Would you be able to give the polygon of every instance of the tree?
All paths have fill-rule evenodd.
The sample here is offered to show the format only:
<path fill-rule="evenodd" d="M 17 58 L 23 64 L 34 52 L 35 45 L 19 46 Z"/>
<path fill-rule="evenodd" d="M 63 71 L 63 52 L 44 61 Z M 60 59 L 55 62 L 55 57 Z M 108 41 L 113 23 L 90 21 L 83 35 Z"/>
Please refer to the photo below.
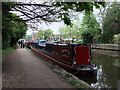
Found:
<path fill-rule="evenodd" d="M 83 23 L 81 24 L 82 26 L 81 31 L 81 35 L 83 39 L 83 42 L 86 43 L 92 43 L 94 38 L 94 40 L 97 40 L 99 38 L 100 32 L 100 26 L 96 19 L 95 18 L 92 12 L 90 15 L 85 15 L 83 18 Z"/>
<path fill-rule="evenodd" d="M 38 4 L 26 3 L 28 4 L 24 3 L 15 3 L 13 9 L 12 7 L 12 11 L 17 11 L 21 13 L 21 18 L 23 18 L 23 22 L 24 21 L 32 28 L 34 27 L 31 25 L 29 25 L 31 23 L 29 22 L 34 23 L 38 23 L 38 22 L 42 23 L 42 21 L 48 22 L 52 22 L 59 21 L 63 20 L 65 24 L 72 26 L 71 19 L 72 18 L 74 17 L 70 15 L 70 13 L 77 12 L 85 11 L 86 14 L 89 14 L 92 10 L 93 12 L 93 7 L 95 6 L 97 8 L 101 7 L 99 6 L 104 6 L 105 4 L 105 2 L 50 2 L 48 3 Z"/>
<path fill-rule="evenodd" d="M 44 40 L 49 39 L 50 39 L 50 36 L 53 35 L 53 31 L 51 29 L 48 29 L 44 30 L 38 30 L 40 31 L 36 34 L 36 38 L 41 39 L 46 39 Z"/>
<path fill-rule="evenodd" d="M 79 38 L 79 27 L 73 20 L 72 25 L 73 23 L 72 27 L 64 25 L 60 27 L 58 31 L 60 32 L 62 38 L 77 38 L 75 39 Z"/>
<path fill-rule="evenodd" d="M 25 38 L 23 39 L 30 40 L 31 40 L 32 36 L 31 35 L 27 35 L 23 37 Z"/>
<path fill-rule="evenodd" d="M 11 9 L 12 6 L 13 8 L 13 3 L 3 3 L 2 5 L 2 9 L 4 9 L 2 13 L 2 45 L 3 43 L 2 47 L 3 49 L 7 49 L 9 46 L 13 46 L 12 47 L 16 45 L 16 43 L 18 40 L 18 39 L 22 38 L 25 34 L 27 29 L 27 25 L 22 21 L 16 21 L 16 19 L 20 19 L 17 15 L 9 12 Z"/>
<path fill-rule="evenodd" d="M 101 34 L 100 40 L 102 41 L 100 42 L 107 43 L 112 43 L 113 41 L 113 39 L 114 35 L 120 33 L 120 29 L 119 31 L 120 25 L 120 3 L 118 2 L 113 2 L 115 3 L 110 3 L 112 4 L 108 6 L 110 7 L 108 7 L 106 12 L 103 18 L 103 34 Z"/>
<path fill-rule="evenodd" d="M 103 2 L 53 2 L 38 4 L 27 3 L 9 2 L 3 2 L 2 5 L 3 12 L 2 15 L 3 22 L 2 26 L 3 42 L 3 48 L 5 49 L 11 44 L 12 47 L 16 42 L 18 38 L 17 36 L 17 32 L 18 33 L 20 34 L 19 39 L 21 36 L 22 38 L 25 33 L 27 29 L 27 25 L 28 26 L 32 29 L 35 29 L 36 31 L 36 26 L 35 28 L 36 23 L 42 23 L 43 21 L 47 23 L 48 22 L 53 22 L 58 21 L 56 22 L 63 20 L 66 25 L 68 25 L 72 26 L 71 19 L 74 18 L 73 15 L 71 17 L 70 13 L 79 12 L 85 11 L 86 14 L 89 14 L 92 10 L 93 12 L 93 6 L 95 6 L 97 8 L 101 7 L 99 6 L 104 6 L 105 3 Z M 19 12 L 19 16 L 18 16 L 12 13 L 17 13 L 15 12 Z M 21 27 L 25 27 L 23 28 L 19 28 Z M 22 26 L 19 27 L 19 25 L 20 25 Z M 17 31 L 18 29 L 18 32 Z"/>
<path fill-rule="evenodd" d="M 41 30 L 41 28 L 37 34 L 36 33 L 36 38 L 39 39 L 44 39 L 43 32 L 44 34 L 44 30 Z"/>
<path fill-rule="evenodd" d="M 53 31 L 50 29 L 46 29 L 44 32 L 44 38 L 45 40 L 50 39 L 50 36 L 53 35 Z"/>
<path fill-rule="evenodd" d="M 60 37 L 63 38 L 68 38 L 67 32 L 65 28 L 65 26 L 60 26 L 58 30 L 59 34 L 60 32 Z"/>
<path fill-rule="evenodd" d="M 83 18 L 82 23 L 81 25 L 81 20 L 78 18 L 77 17 L 75 22 L 75 20 L 71 23 L 73 24 L 72 27 L 64 25 L 64 26 L 59 28 L 59 32 L 61 33 L 63 38 L 74 38 L 78 39 L 83 38 L 85 44 L 86 43 L 92 43 L 93 39 L 96 40 L 94 39 L 98 39 L 100 32 L 100 26 L 96 19 L 95 18 L 92 12 L 90 15 L 88 15 L 86 14 Z"/>
<path fill-rule="evenodd" d="M 112 2 L 106 2 L 104 7 L 100 7 L 99 9 L 99 13 L 97 15 L 99 18 L 100 28 L 101 30 L 101 34 L 103 34 L 103 19 L 105 15 L 105 13 L 107 9 L 111 3 Z"/>
<path fill-rule="evenodd" d="M 120 46 L 120 33 L 113 36 L 115 37 L 113 39 L 114 43 L 119 44 Z"/>

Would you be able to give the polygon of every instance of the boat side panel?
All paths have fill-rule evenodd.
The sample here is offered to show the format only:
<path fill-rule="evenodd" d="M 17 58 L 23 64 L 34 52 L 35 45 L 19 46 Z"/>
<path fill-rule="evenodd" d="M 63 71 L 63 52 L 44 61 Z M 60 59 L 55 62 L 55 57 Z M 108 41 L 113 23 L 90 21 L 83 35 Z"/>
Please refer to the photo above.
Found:
<path fill-rule="evenodd" d="M 43 56 L 49 60 L 50 60 L 55 63 L 66 68 L 71 69 L 69 70 L 73 70 L 75 69 L 71 66 L 58 61 L 56 59 L 49 57 L 51 56 L 45 55 L 45 54 L 40 52 L 37 50 L 33 48 L 31 48 L 31 50 Z"/>
<path fill-rule="evenodd" d="M 72 47 L 66 46 L 53 45 L 52 48 L 52 57 L 66 64 L 67 64 L 71 65 L 73 60 L 72 57 Z"/>

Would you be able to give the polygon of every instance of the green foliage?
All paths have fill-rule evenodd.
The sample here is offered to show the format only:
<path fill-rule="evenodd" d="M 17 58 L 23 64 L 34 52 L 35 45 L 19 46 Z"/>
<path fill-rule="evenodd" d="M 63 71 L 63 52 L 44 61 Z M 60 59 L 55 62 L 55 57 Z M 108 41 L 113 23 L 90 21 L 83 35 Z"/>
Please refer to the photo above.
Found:
<path fill-rule="evenodd" d="M 60 36 L 60 37 L 65 38 L 74 38 L 79 39 L 80 38 L 79 29 L 78 23 L 80 23 L 79 19 L 77 22 L 73 21 L 72 23 L 72 27 L 64 25 L 60 27 L 58 31 L 59 31 L 61 35 Z"/>
<path fill-rule="evenodd" d="M 25 20 L 23 20 L 18 16 L 10 12 L 14 7 L 21 9 L 20 7 L 19 5 L 19 7 L 12 2 L 3 2 L 2 5 L 3 12 L 2 15 L 2 31 L 3 37 L 2 35 L 3 41 L 2 39 L 3 45 L 3 49 L 5 49 L 10 46 L 14 46 L 19 38 L 22 38 L 24 36 L 27 29 L 27 24 L 26 26 L 25 22 L 21 22 Z M 79 12 L 81 11 L 85 11 L 85 12 L 88 16 L 92 10 L 93 12 L 93 6 L 96 6 L 94 7 L 99 8 L 101 5 L 104 6 L 104 2 L 100 3 L 101 2 L 53 2 L 52 5 L 52 10 L 54 6 L 55 7 L 56 7 L 53 11 L 58 12 L 57 14 L 58 18 L 59 18 L 64 21 L 65 24 L 67 25 L 74 26 L 74 28 L 67 27 L 66 31 L 65 29 L 65 34 L 67 34 L 67 37 L 73 38 L 74 37 L 79 37 L 79 33 L 77 32 L 79 32 L 78 27 L 77 25 L 72 24 L 69 11 L 75 11 Z M 42 38 L 39 36 L 44 36 L 44 39 L 48 39 L 50 38 L 50 34 L 52 34 L 51 32 L 47 31 L 46 32 L 45 30 L 44 35 L 39 35 L 40 34 L 36 35 L 40 37 L 38 38 Z M 42 15 L 41 17 L 38 16 L 40 15 L 36 16 L 36 18 L 40 18 L 42 17 L 42 20 L 47 20 L 47 16 L 43 19 Z M 35 19 L 34 15 L 32 15 L 32 19 Z M 49 8 L 45 8 L 47 12 L 47 10 Z M 53 12 L 53 16 L 55 15 L 54 12 Z M 29 14 L 30 15 L 25 15 L 27 16 L 31 15 Z M 34 4 L 33 7 L 35 7 Z M 22 10 L 26 10 L 24 9 L 22 9 Z M 26 14 L 25 11 L 24 13 Z M 37 11 L 39 11 L 38 9 Z M 41 32 L 39 33 L 41 34 Z M 41 11 L 42 13 L 42 10 Z"/>
<path fill-rule="evenodd" d="M 73 76 L 70 74 L 65 74 L 64 76 L 65 80 L 67 78 L 69 78 Z"/>
<path fill-rule="evenodd" d="M 105 14 L 105 17 L 103 19 L 103 32 L 100 37 L 100 41 L 104 43 L 113 43 L 113 39 L 114 35 L 120 33 L 120 29 L 119 31 L 120 25 L 120 6 L 119 2 L 115 2 L 111 4 L 108 8 Z"/>
<path fill-rule="evenodd" d="M 45 40 L 50 39 L 50 35 L 54 34 L 52 33 L 54 32 L 50 29 L 46 29 L 44 32 L 44 38 Z"/>
<path fill-rule="evenodd" d="M 0 52 L 0 54 L 4 54 L 3 55 L 11 53 L 15 51 L 16 50 L 12 47 L 10 47 L 6 50 L 2 50 L 2 52 Z"/>
<path fill-rule="evenodd" d="M 113 41 L 115 42 L 113 43 L 120 44 L 120 33 L 115 35 L 114 36 Z"/>
<path fill-rule="evenodd" d="M 99 37 L 100 32 L 100 28 L 99 24 L 92 13 L 89 15 L 85 15 L 83 18 L 83 23 L 81 24 L 82 26 L 81 31 L 81 35 L 83 39 L 83 42 L 86 43 L 92 43 L 94 38 L 95 42 Z"/>
<path fill-rule="evenodd" d="M 41 39 L 46 39 L 44 40 L 49 39 L 50 39 L 50 35 L 54 34 L 52 33 L 54 32 L 50 29 L 45 29 L 47 30 L 38 30 L 40 31 L 36 34 L 36 38 Z"/>
<path fill-rule="evenodd" d="M 36 34 L 36 38 L 39 39 L 43 39 L 44 38 L 43 35 L 44 31 L 42 30 L 38 30 L 40 31 Z"/>
<path fill-rule="evenodd" d="M 93 42 L 93 38 L 92 34 L 87 32 L 86 34 L 85 31 L 82 35 L 83 41 L 83 43 L 92 43 Z"/>
<path fill-rule="evenodd" d="M 75 43 L 79 44 L 83 44 L 83 41 L 75 41 Z"/>
<path fill-rule="evenodd" d="M 3 8 L 2 17 L 2 45 L 3 43 L 2 47 L 3 49 L 7 49 L 9 46 L 13 46 L 11 47 L 15 46 L 15 45 L 18 40 L 18 39 L 22 38 L 25 34 L 27 29 L 27 26 L 24 22 L 20 21 L 16 21 L 16 18 L 20 20 L 20 18 L 15 14 L 10 13 L 9 10 L 11 10 L 11 7 L 13 7 L 13 3 L 11 2 L 5 2 L 3 3 L 2 4 L 2 10 Z"/>
<path fill-rule="evenodd" d="M 27 35 L 23 37 L 25 38 L 23 39 L 30 40 L 31 40 L 32 36 L 31 35 Z"/>
<path fill-rule="evenodd" d="M 85 14 L 89 15 L 92 10 L 93 12 L 93 8 L 95 5 L 96 8 L 100 8 L 100 6 L 105 6 L 105 2 L 56 2 L 52 3 L 53 6 L 57 6 L 58 7 L 62 10 L 64 11 L 60 13 L 59 14 L 58 18 L 61 18 L 64 22 L 67 26 L 68 25 L 72 26 L 71 20 L 70 20 L 68 12 L 69 11 L 73 10 L 78 12 L 85 11 Z M 67 12 L 64 12 L 65 11 Z"/>
<path fill-rule="evenodd" d="M 94 40 L 97 40 L 99 37 L 100 32 L 100 28 L 99 24 L 92 13 L 89 15 L 86 14 L 83 18 L 82 24 L 79 22 L 81 22 L 79 18 L 75 19 L 77 20 L 72 22 L 73 24 L 73 26 L 72 27 L 66 26 L 60 27 L 59 30 L 60 33 L 62 38 L 70 38 L 81 39 L 82 37 L 83 41 L 84 42 L 77 42 L 80 43 L 92 43 L 94 38 Z"/>

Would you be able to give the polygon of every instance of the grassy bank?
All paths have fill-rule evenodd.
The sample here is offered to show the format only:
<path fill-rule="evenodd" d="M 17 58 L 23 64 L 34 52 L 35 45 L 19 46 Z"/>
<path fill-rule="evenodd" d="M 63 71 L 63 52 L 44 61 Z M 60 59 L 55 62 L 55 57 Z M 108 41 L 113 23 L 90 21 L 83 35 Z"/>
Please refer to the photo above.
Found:
<path fill-rule="evenodd" d="M 0 54 L 5 55 L 3 54 L 8 54 L 14 52 L 16 49 L 12 47 L 8 47 L 10 48 L 4 50 L 0 50 Z"/>

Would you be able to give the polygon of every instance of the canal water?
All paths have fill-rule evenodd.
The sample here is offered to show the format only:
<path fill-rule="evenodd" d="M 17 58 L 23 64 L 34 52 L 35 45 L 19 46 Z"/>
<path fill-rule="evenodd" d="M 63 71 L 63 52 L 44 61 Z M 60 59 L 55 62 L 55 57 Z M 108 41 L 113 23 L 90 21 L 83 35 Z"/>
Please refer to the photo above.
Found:
<path fill-rule="evenodd" d="M 96 88 L 117 88 L 119 90 L 120 88 L 120 51 L 111 51 L 101 50 L 93 49 L 92 52 L 92 62 L 97 65 L 98 69 L 97 70 L 97 75 L 95 76 L 80 76 L 79 78 L 85 81 L 93 87 Z"/>

